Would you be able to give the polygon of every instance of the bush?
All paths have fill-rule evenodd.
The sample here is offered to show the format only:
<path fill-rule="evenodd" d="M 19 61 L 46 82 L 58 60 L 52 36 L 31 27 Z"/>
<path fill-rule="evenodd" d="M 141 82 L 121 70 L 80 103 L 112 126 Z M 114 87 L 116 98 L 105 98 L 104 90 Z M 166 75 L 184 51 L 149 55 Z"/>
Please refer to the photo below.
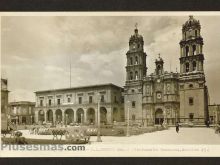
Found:
<path fill-rule="evenodd" d="M 15 137 L 15 144 L 28 144 L 25 138 L 26 137 Z"/>
<path fill-rule="evenodd" d="M 21 137 L 22 136 L 22 132 L 18 131 L 17 132 L 16 131 L 14 135 L 16 136 L 14 137 Z"/>

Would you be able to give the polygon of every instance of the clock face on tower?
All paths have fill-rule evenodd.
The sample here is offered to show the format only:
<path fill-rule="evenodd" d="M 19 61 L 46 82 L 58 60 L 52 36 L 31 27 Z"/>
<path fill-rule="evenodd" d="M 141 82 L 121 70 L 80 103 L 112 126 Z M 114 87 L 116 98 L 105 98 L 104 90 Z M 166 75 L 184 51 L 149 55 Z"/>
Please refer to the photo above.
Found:
<path fill-rule="evenodd" d="M 161 99 L 162 95 L 161 97 L 161 93 L 157 93 L 157 99 Z"/>

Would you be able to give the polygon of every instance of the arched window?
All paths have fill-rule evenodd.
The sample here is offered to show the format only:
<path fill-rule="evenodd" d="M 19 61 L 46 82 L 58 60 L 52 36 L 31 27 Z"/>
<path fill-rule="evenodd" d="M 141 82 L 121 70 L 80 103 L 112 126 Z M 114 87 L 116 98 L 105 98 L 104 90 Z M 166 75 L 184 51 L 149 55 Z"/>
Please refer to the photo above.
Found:
<path fill-rule="evenodd" d="M 135 60 L 135 64 L 138 64 L 138 57 L 136 55 Z"/>
<path fill-rule="evenodd" d="M 133 65 L 133 60 L 131 56 L 130 59 L 130 65 Z"/>
<path fill-rule="evenodd" d="M 185 67 L 186 72 L 189 72 L 189 63 L 187 63 L 186 62 Z"/>
<path fill-rule="evenodd" d="M 135 121 L 135 115 L 132 115 L 132 121 Z"/>
<path fill-rule="evenodd" d="M 193 71 L 196 71 L 196 61 L 193 61 Z"/>
<path fill-rule="evenodd" d="M 134 73 L 130 72 L 130 80 L 133 80 L 133 74 Z"/>
<path fill-rule="evenodd" d="M 138 80 L 138 72 L 136 70 L 135 75 L 135 80 Z"/>
<path fill-rule="evenodd" d="M 190 20 L 189 22 L 189 26 L 191 26 L 192 22 Z"/>
<path fill-rule="evenodd" d="M 161 74 L 161 65 L 157 65 L 157 74 Z"/>
<path fill-rule="evenodd" d="M 197 37 L 198 33 L 197 35 L 197 30 L 195 30 L 195 37 Z"/>
<path fill-rule="evenodd" d="M 196 53 L 196 45 L 193 45 L 193 55 L 197 54 Z"/>
<path fill-rule="evenodd" d="M 190 55 L 189 54 L 189 48 L 190 47 L 186 46 L 186 56 Z"/>

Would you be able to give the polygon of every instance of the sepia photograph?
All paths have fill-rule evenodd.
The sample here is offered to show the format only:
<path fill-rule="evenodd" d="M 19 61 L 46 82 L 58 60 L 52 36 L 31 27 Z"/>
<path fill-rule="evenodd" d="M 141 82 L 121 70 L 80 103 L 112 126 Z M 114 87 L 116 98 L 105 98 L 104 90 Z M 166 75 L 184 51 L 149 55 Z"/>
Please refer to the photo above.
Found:
<path fill-rule="evenodd" d="M 83 156 L 193 156 L 220 156 L 220 77 L 219 52 L 220 34 L 218 30 L 220 23 L 220 13 L 194 12 L 152 12 L 92 13 L 77 13 L 32 14 L 7 13 L 1 15 L 1 107 L 1 153 L 2 157 L 13 156 L 58 156 Z"/>

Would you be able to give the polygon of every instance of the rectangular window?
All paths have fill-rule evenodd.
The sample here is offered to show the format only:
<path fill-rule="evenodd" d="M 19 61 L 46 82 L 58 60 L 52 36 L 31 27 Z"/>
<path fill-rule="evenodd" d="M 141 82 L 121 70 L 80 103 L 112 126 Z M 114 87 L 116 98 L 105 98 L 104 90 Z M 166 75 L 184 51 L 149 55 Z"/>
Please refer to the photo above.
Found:
<path fill-rule="evenodd" d="M 189 100 L 189 105 L 193 105 L 194 103 L 194 101 L 192 97 L 190 97 Z"/>
<path fill-rule="evenodd" d="M 48 103 L 50 107 L 51 105 L 51 99 L 49 99 L 49 103 Z"/>
<path fill-rule="evenodd" d="M 124 103 L 124 97 L 122 95 L 121 99 L 121 103 Z"/>
<path fill-rule="evenodd" d="M 60 105 L 60 99 L 57 99 L 57 105 Z"/>
<path fill-rule="evenodd" d="M 69 96 L 68 98 L 68 103 L 72 102 L 71 101 L 71 98 Z"/>
<path fill-rule="evenodd" d="M 79 104 L 82 104 L 82 97 L 80 97 L 78 98 Z"/>
<path fill-rule="evenodd" d="M 136 104 L 135 106 L 135 101 L 132 101 L 132 108 L 135 108 Z"/>
<path fill-rule="evenodd" d="M 93 101 L 93 97 L 91 96 L 89 96 L 89 103 L 92 103 Z"/>
<path fill-rule="evenodd" d="M 101 102 L 104 102 L 105 101 L 104 96 L 105 95 L 101 95 Z"/>
<path fill-rule="evenodd" d="M 117 97 L 115 95 L 114 100 L 114 102 L 117 103 Z"/>
<path fill-rule="evenodd" d="M 135 115 L 132 115 L 132 121 L 135 121 Z"/>
<path fill-rule="evenodd" d="M 40 100 L 40 106 L 43 106 L 43 100 Z"/>

